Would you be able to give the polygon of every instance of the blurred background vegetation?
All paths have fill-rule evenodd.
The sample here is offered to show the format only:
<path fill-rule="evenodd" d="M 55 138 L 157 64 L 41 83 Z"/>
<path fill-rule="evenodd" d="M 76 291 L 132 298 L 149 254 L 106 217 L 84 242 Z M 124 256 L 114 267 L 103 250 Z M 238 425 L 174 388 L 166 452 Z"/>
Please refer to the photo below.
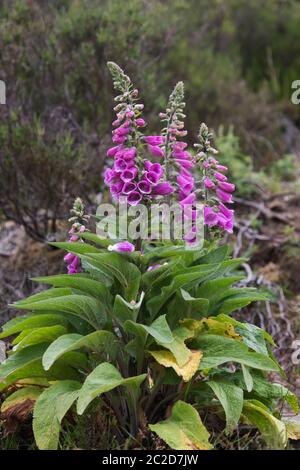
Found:
<path fill-rule="evenodd" d="M 142 91 L 146 115 L 152 126 L 158 125 L 157 114 L 165 106 L 168 93 L 179 79 L 186 83 L 187 123 L 190 142 L 194 139 L 200 122 L 204 120 L 215 130 L 222 147 L 237 163 L 236 172 L 246 178 L 245 172 L 265 170 L 273 175 L 288 171 L 293 178 L 293 157 L 286 157 L 299 149 L 300 106 L 291 105 L 291 82 L 300 77 L 300 3 L 293 0 L 137 0 L 54 0 L 50 2 L 41 0 L 3 0 L 0 5 L 1 75 L 7 86 L 7 106 L 0 106 L 0 193 L 2 212 L 7 217 L 23 224 L 30 235 L 41 241 L 56 230 L 56 219 L 65 218 L 74 195 L 80 194 L 92 203 L 92 195 L 101 189 L 100 177 L 112 119 L 112 89 L 106 66 L 107 60 L 114 60 L 124 67 Z M 285 157 L 284 164 L 276 164 Z"/>

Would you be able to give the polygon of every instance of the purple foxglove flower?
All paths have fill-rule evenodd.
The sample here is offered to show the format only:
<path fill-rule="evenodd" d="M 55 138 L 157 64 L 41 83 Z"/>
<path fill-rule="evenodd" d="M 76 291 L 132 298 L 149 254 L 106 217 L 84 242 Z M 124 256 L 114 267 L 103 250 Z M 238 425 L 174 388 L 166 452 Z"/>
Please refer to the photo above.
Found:
<path fill-rule="evenodd" d="M 211 189 L 215 188 L 215 184 L 214 183 L 210 178 L 206 177 L 205 176 L 204 183 L 205 187 L 209 189 Z"/>
<path fill-rule="evenodd" d="M 137 185 L 135 183 L 131 182 L 128 182 L 124 184 L 122 191 L 123 194 L 127 195 L 131 193 L 136 190 Z"/>
<path fill-rule="evenodd" d="M 184 197 L 185 197 L 192 192 L 194 188 L 194 184 L 192 182 L 184 184 L 180 188 L 180 199 L 184 199 Z"/>
<path fill-rule="evenodd" d="M 107 251 L 113 251 L 121 253 L 124 252 L 134 252 L 135 250 L 135 248 L 133 244 L 127 241 L 123 241 L 125 242 L 119 242 L 113 245 L 109 245 L 107 249 L 109 250 Z"/>
<path fill-rule="evenodd" d="M 174 142 L 172 145 L 172 149 L 174 152 L 178 152 L 184 150 L 187 146 L 188 144 L 184 142 Z"/>
<path fill-rule="evenodd" d="M 128 196 L 127 199 L 128 204 L 133 206 L 137 205 L 141 201 L 142 197 L 140 193 L 136 191 L 132 191 Z"/>
<path fill-rule="evenodd" d="M 228 219 L 233 219 L 234 215 L 234 211 L 227 208 L 224 204 L 220 203 L 219 204 L 219 209 L 222 214 Z"/>
<path fill-rule="evenodd" d="M 218 220 L 218 214 L 210 207 L 204 207 L 204 223 L 207 225 L 212 226 L 217 224 Z"/>
<path fill-rule="evenodd" d="M 185 151 L 178 151 L 174 152 L 173 150 L 172 156 L 176 159 L 185 159 L 191 160 L 192 158 L 191 154 L 189 152 Z"/>
<path fill-rule="evenodd" d="M 232 194 L 226 192 L 218 188 L 216 191 L 217 196 L 222 202 L 229 203 L 233 203 L 232 196 Z"/>
<path fill-rule="evenodd" d="M 146 124 L 145 120 L 141 118 L 137 118 L 135 121 L 135 122 L 138 128 L 139 127 L 144 127 Z"/>
<path fill-rule="evenodd" d="M 113 132 L 114 135 L 123 136 L 127 136 L 130 131 L 131 130 L 127 127 L 120 127 L 116 129 Z"/>
<path fill-rule="evenodd" d="M 124 170 L 121 174 L 120 178 L 121 178 L 124 183 L 129 182 L 133 180 L 136 176 L 138 171 L 136 167 L 132 167 L 132 168 Z"/>
<path fill-rule="evenodd" d="M 154 264 L 156 265 L 152 265 L 148 267 L 147 271 L 150 271 L 155 270 L 161 267 L 163 265 L 159 264 Z"/>
<path fill-rule="evenodd" d="M 112 195 L 116 196 L 120 194 L 122 191 L 124 184 L 124 183 L 120 181 L 114 184 L 110 187 L 110 192 L 111 190 Z"/>
<path fill-rule="evenodd" d="M 214 175 L 217 180 L 221 182 L 223 182 L 227 180 L 227 177 L 221 173 L 217 172 L 214 172 Z"/>
<path fill-rule="evenodd" d="M 128 110 L 126 113 L 126 117 L 130 119 L 134 117 L 134 112 L 132 110 Z"/>
<path fill-rule="evenodd" d="M 125 142 L 126 140 L 126 136 L 123 136 L 115 135 L 112 137 L 112 141 L 115 143 L 121 144 Z"/>
<path fill-rule="evenodd" d="M 235 189 L 235 185 L 227 182 L 221 182 L 218 184 L 219 188 L 220 188 L 225 191 L 229 192 L 233 192 Z"/>
<path fill-rule="evenodd" d="M 128 148 L 123 151 L 123 156 L 124 160 L 131 160 L 135 158 L 137 152 L 136 147 L 130 147 L 132 148 Z"/>
<path fill-rule="evenodd" d="M 158 146 L 148 145 L 148 150 L 153 156 L 158 157 L 164 157 L 164 150 Z"/>
<path fill-rule="evenodd" d="M 118 119 L 117 119 L 112 122 L 112 126 L 115 127 L 119 126 L 121 123 L 122 122 Z"/>
<path fill-rule="evenodd" d="M 72 263 L 73 259 L 74 261 L 75 255 L 71 253 L 67 253 L 64 257 L 64 261 L 69 264 Z"/>
<path fill-rule="evenodd" d="M 114 165 L 115 170 L 119 171 L 123 171 L 127 169 L 127 163 L 122 159 L 116 159 Z"/>
<path fill-rule="evenodd" d="M 175 159 L 174 161 L 182 168 L 186 169 L 190 169 L 193 168 L 194 165 L 193 164 L 190 160 L 180 159 Z"/>
<path fill-rule="evenodd" d="M 151 171 L 159 175 L 160 176 L 162 176 L 163 172 L 163 169 L 160 163 L 152 163 L 151 161 L 147 160 L 146 160 L 144 164 L 145 168 L 148 172 Z"/>
<path fill-rule="evenodd" d="M 195 193 L 190 193 L 189 195 L 180 201 L 180 204 L 182 207 L 188 205 L 192 205 L 194 204 L 196 200 L 196 196 Z"/>
<path fill-rule="evenodd" d="M 162 182 L 164 183 L 159 183 L 155 186 L 153 188 L 153 194 L 156 195 L 166 195 L 170 194 L 175 191 L 174 190 L 171 185 L 167 182 Z"/>
<path fill-rule="evenodd" d="M 204 169 L 205 168 L 206 169 L 211 167 L 211 164 L 206 161 L 204 161 L 202 165 Z"/>
<path fill-rule="evenodd" d="M 223 172 L 229 171 L 227 170 L 229 169 L 225 166 L 221 165 L 216 165 L 217 170 Z"/>
<path fill-rule="evenodd" d="M 110 157 L 114 157 L 119 150 L 120 150 L 120 146 L 115 146 L 110 148 L 109 148 L 107 152 L 107 156 Z"/>
<path fill-rule="evenodd" d="M 165 141 L 165 137 L 163 136 L 147 136 L 143 138 L 145 140 L 147 144 L 154 146 L 157 146 L 163 144 Z"/>
<path fill-rule="evenodd" d="M 138 186 L 139 191 L 143 194 L 150 194 L 152 190 L 151 188 L 151 184 L 148 181 L 144 180 L 145 181 L 140 181 L 137 186 Z"/>
<path fill-rule="evenodd" d="M 232 233 L 233 231 L 233 220 L 227 219 L 226 218 L 223 214 L 219 213 L 218 216 L 218 221 L 217 225 L 222 229 L 228 231 L 226 232 Z"/>
<path fill-rule="evenodd" d="M 144 173 L 143 178 L 151 184 L 157 184 L 160 178 L 160 177 L 156 172 L 152 171 L 149 171 Z"/>

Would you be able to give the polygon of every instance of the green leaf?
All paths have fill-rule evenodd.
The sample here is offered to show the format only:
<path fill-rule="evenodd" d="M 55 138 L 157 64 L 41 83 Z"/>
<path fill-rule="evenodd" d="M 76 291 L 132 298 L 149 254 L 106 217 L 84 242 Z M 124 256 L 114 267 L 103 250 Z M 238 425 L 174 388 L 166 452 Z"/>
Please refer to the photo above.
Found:
<path fill-rule="evenodd" d="M 166 320 L 166 314 L 159 317 L 149 326 L 138 323 L 135 324 L 136 327 L 143 330 L 152 337 L 160 343 L 171 343 L 174 339 L 171 331 Z M 130 331 L 130 326 L 135 322 L 129 321 L 125 322 L 125 327 L 126 331 Z"/>
<path fill-rule="evenodd" d="M 56 247 L 77 255 L 81 255 L 93 253 L 99 253 L 100 251 L 99 249 L 89 244 L 84 243 L 80 242 L 50 242 L 49 244 Z"/>
<path fill-rule="evenodd" d="M 43 356 L 42 362 L 45 370 L 49 370 L 54 362 L 67 352 L 77 350 L 83 348 L 87 348 L 95 352 L 102 353 L 104 352 L 114 359 L 118 349 L 118 339 L 114 334 L 108 331 L 101 331 L 96 331 L 84 336 L 77 334 L 67 334 L 59 337 L 48 347 Z"/>
<path fill-rule="evenodd" d="M 141 274 L 137 266 L 127 260 L 118 253 L 99 253 L 97 254 L 90 254 L 86 256 L 87 261 L 94 266 L 98 267 L 100 269 L 105 273 L 114 276 L 119 282 L 124 290 L 124 296 L 129 302 L 136 299 L 139 289 Z"/>
<path fill-rule="evenodd" d="M 135 322 L 138 316 L 142 303 L 144 299 L 144 292 L 142 292 L 140 296 L 140 300 L 137 302 L 134 301 L 128 302 L 120 295 L 116 295 L 114 304 L 113 309 L 113 318 L 117 320 L 120 325 L 123 325 L 127 320 L 131 320 Z"/>
<path fill-rule="evenodd" d="M 209 300 L 206 298 L 196 298 L 191 296 L 188 292 L 183 289 L 180 289 L 180 293 L 183 300 L 184 300 L 185 306 L 185 312 L 184 316 L 185 318 L 189 318 L 190 317 L 195 319 L 199 319 L 205 316 L 207 313 L 209 306 Z"/>
<path fill-rule="evenodd" d="M 42 366 L 42 356 L 48 345 L 48 344 L 43 343 L 27 347 L 9 356 L 0 366 L 0 390 L 4 389 L 16 381 L 32 377 L 38 377 L 42 378 L 45 377 L 51 379 L 59 379 L 64 378 L 77 379 L 79 374 L 68 364 L 68 362 L 75 365 L 74 360 L 77 358 L 68 356 L 62 358 L 61 362 L 56 364 L 46 373 Z"/>
<path fill-rule="evenodd" d="M 78 398 L 77 407 L 78 414 L 81 415 L 94 398 L 101 394 L 109 391 L 121 385 L 135 388 L 135 389 L 139 387 L 141 383 L 145 380 L 147 374 L 127 378 L 123 378 L 118 370 L 110 363 L 104 362 L 95 368 L 87 377 L 83 385 Z"/>
<path fill-rule="evenodd" d="M 161 292 L 159 295 L 151 297 L 147 303 L 147 307 L 149 311 L 152 316 L 156 315 L 174 293 L 176 293 L 181 287 L 187 286 L 192 287 L 194 283 L 198 283 L 206 278 L 218 268 L 216 266 L 208 265 L 202 265 L 195 268 L 187 268 L 185 274 L 180 274 L 173 277 L 170 285 L 162 287 Z"/>
<path fill-rule="evenodd" d="M 30 314 L 22 316 L 17 317 L 11 320 L 2 326 L 3 330 L 4 331 L 0 334 L 0 338 L 4 338 L 20 332 L 24 330 L 29 329 L 39 328 L 47 326 L 54 326 L 58 324 L 67 327 L 68 323 L 67 319 L 60 315 L 56 314 L 46 314 L 34 315 Z"/>
<path fill-rule="evenodd" d="M 62 297 L 56 297 L 45 300 L 33 302 L 34 303 L 27 302 L 23 305 L 18 304 L 18 308 L 36 311 L 50 311 L 48 310 L 71 314 L 77 316 L 86 321 L 95 329 L 101 328 L 105 323 L 107 319 L 103 304 L 93 297 L 82 295 L 73 294 L 71 295 L 66 295 Z"/>
<path fill-rule="evenodd" d="M 233 384 L 224 381 L 218 380 L 216 377 L 216 380 L 210 380 L 206 382 L 206 383 L 213 391 L 216 396 L 220 402 L 224 410 L 226 418 L 226 429 L 230 431 L 237 426 L 242 412 L 243 406 L 243 390 L 239 387 Z"/>
<path fill-rule="evenodd" d="M 56 450 L 58 446 L 60 429 L 62 420 L 78 396 L 81 385 L 78 381 L 63 380 L 55 383 L 43 392 L 36 401 L 33 417 L 33 431 L 37 446 L 41 450 Z"/>
<path fill-rule="evenodd" d="M 90 278 L 85 274 L 81 274 L 66 275 L 58 275 L 43 277 L 39 277 L 32 279 L 36 282 L 39 282 L 52 285 L 56 287 L 66 287 L 78 290 L 90 295 L 96 298 L 101 301 L 106 305 L 110 305 L 111 301 L 111 295 L 109 291 L 106 286 L 102 284 L 98 281 Z"/>
<path fill-rule="evenodd" d="M 67 295 L 72 294 L 72 290 L 69 288 L 54 288 L 50 289 L 44 290 L 14 303 L 13 306 L 15 308 L 22 308 L 23 305 L 29 304 L 40 301 L 54 298 L 58 297 L 62 297 Z"/>
<path fill-rule="evenodd" d="M 67 330 L 64 326 L 60 325 L 53 326 L 49 326 L 40 328 L 23 330 L 23 332 L 14 340 L 13 344 L 15 345 L 14 350 L 20 350 L 28 346 L 36 344 L 49 342 L 49 343 L 53 341 L 60 336 L 66 334 Z"/>
<path fill-rule="evenodd" d="M 212 446 L 209 442 L 209 434 L 204 426 L 198 413 L 193 407 L 193 406 L 182 401 L 177 401 L 173 408 L 171 417 L 156 424 L 150 424 L 149 426 L 150 430 L 154 432 L 167 443 L 170 448 L 177 450 L 208 450 L 212 448 Z"/>
<path fill-rule="evenodd" d="M 273 416 L 263 404 L 255 400 L 245 400 L 242 414 L 247 419 L 245 420 L 258 428 L 263 437 L 267 444 L 271 449 L 276 450 L 284 449 L 287 443 L 287 432 L 286 427 L 284 423 Z"/>
<path fill-rule="evenodd" d="M 201 256 L 195 260 L 192 264 L 192 265 L 205 264 L 216 263 L 220 263 L 226 259 L 228 252 L 228 246 L 224 245 L 223 245 L 209 252 L 203 256 Z"/>
<path fill-rule="evenodd" d="M 200 366 L 201 370 L 209 369 L 218 366 L 227 362 L 237 362 L 256 369 L 274 371 L 278 371 L 279 369 L 278 365 L 270 358 L 258 353 L 249 351 L 247 346 L 240 341 L 229 338 L 223 336 L 206 334 L 200 334 L 197 339 L 193 343 L 193 348 L 200 349 L 203 353 L 203 357 Z"/>
<path fill-rule="evenodd" d="M 241 366 L 244 380 L 247 391 L 249 393 L 252 391 L 253 387 L 254 384 L 253 379 L 248 367 L 243 364 Z"/>

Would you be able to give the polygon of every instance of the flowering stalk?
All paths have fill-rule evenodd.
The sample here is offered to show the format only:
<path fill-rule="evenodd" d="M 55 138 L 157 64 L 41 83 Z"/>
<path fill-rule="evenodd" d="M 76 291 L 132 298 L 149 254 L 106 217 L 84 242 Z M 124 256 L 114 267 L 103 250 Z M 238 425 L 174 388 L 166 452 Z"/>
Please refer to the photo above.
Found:
<path fill-rule="evenodd" d="M 80 236 L 79 234 L 85 232 L 86 228 L 84 224 L 88 221 L 88 217 L 84 213 L 84 205 L 81 199 L 79 197 L 74 200 L 73 208 L 70 211 L 72 215 L 68 222 L 72 222 L 72 226 L 69 232 L 69 242 L 76 242 L 80 240 Z M 75 274 L 81 272 L 80 259 L 79 257 L 71 253 L 67 253 L 64 258 L 64 260 L 67 264 L 68 274 Z"/>
<path fill-rule="evenodd" d="M 196 159 L 197 163 L 200 163 L 203 175 L 202 182 L 204 190 L 204 223 L 209 227 L 216 227 L 232 234 L 234 221 L 234 211 L 224 205 L 233 203 L 232 194 L 235 190 L 235 186 L 227 181 L 227 176 L 223 174 L 226 173 L 228 169 L 216 160 L 215 155 L 219 152 L 211 146 L 212 133 L 210 133 L 206 125 L 203 122 L 200 127 L 198 137 L 199 143 L 194 145 L 197 150 Z"/>

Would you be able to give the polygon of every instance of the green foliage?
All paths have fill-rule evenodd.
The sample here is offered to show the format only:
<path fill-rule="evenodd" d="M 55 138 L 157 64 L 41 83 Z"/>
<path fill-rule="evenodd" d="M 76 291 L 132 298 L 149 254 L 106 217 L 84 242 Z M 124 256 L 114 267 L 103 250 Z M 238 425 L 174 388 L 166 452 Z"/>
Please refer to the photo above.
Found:
<path fill-rule="evenodd" d="M 52 276 L 37 279 L 53 287 L 16 303 L 15 307 L 29 312 L 5 324 L 0 337 L 14 336 L 14 348 L 0 367 L 0 388 L 7 397 L 2 406 L 2 413 L 30 396 L 35 401 L 33 427 L 36 442 L 39 449 L 54 449 L 58 447 L 63 417 L 69 413 L 91 413 L 95 403 L 100 408 L 108 402 L 115 417 L 115 436 L 127 438 L 128 433 L 135 437 L 143 423 L 148 422 L 150 428 L 175 449 L 210 448 L 209 434 L 198 412 L 215 410 L 223 417 L 227 432 L 233 431 L 242 419 L 258 427 L 270 447 L 282 447 L 285 443 L 285 425 L 274 415 L 276 399 L 286 400 L 297 413 L 297 401 L 293 394 L 280 385 L 270 383 L 265 375 L 268 371 L 281 371 L 270 352 L 273 339 L 259 328 L 233 319 L 227 314 L 255 300 L 262 301 L 268 298 L 265 294 L 250 288 L 241 288 L 235 285 L 241 277 L 237 271 L 240 261 L 228 258 L 226 247 L 216 248 L 207 243 L 201 251 L 185 250 L 183 246 L 144 246 L 144 254 L 134 253 L 125 255 L 108 252 L 94 236 L 94 245 L 80 243 L 64 244 L 64 248 L 78 255 L 86 268 L 82 274 Z M 172 406 L 172 414 L 167 420 L 161 421 L 162 411 L 168 406 Z M 147 270 L 156 261 L 162 263 L 162 267 L 152 271 Z M 44 389 L 37 390 L 34 385 L 42 381 Z M 229 372 L 228 363 L 235 365 L 235 372 Z M 18 394 L 12 393 L 12 385 L 18 385 Z M 154 400 L 159 404 L 156 408 L 152 406 Z"/>

